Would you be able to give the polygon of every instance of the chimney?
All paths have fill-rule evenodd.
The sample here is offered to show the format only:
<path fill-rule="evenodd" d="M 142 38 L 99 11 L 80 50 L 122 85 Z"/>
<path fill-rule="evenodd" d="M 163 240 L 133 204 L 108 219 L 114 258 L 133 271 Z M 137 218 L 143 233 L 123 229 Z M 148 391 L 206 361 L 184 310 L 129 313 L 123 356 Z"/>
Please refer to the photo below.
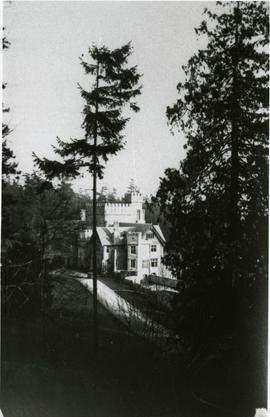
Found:
<path fill-rule="evenodd" d="M 114 242 L 116 243 L 120 237 L 119 223 L 116 219 L 114 222 L 113 228 Z"/>
<path fill-rule="evenodd" d="M 82 222 L 86 221 L 86 210 L 85 209 L 81 209 L 80 212 L 80 217 L 81 221 L 84 221 Z"/>

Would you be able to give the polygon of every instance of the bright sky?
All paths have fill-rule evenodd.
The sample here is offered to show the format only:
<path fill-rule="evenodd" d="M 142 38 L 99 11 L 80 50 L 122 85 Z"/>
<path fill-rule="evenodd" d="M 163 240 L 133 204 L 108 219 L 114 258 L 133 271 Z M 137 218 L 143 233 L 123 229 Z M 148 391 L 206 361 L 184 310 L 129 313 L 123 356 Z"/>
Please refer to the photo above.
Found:
<path fill-rule="evenodd" d="M 4 94 L 4 102 L 11 110 L 8 116 L 10 126 L 14 128 L 10 141 L 22 171 L 29 172 L 33 169 L 32 150 L 40 156 L 55 157 L 50 145 L 56 143 L 56 135 L 65 140 L 71 137 L 82 137 L 83 133 L 81 127 L 83 102 L 77 88 L 77 81 L 90 87 L 91 81 L 84 74 L 78 58 L 83 53 L 86 58 L 88 48 L 92 43 L 103 44 L 112 49 L 119 47 L 131 40 L 134 48 L 131 64 L 137 64 L 139 70 L 143 75 L 142 81 L 143 87 L 138 103 L 141 109 L 139 113 L 133 113 L 126 129 L 126 148 L 107 163 L 103 184 L 116 188 L 119 194 L 124 193 L 132 177 L 144 194 L 154 194 L 158 188 L 159 180 L 167 167 L 177 167 L 183 156 L 184 137 L 179 133 L 172 136 L 169 129 L 165 115 L 166 107 L 174 103 L 177 97 L 176 85 L 183 76 L 181 67 L 199 46 L 194 30 L 202 20 L 202 13 L 205 7 L 215 7 L 212 2 L 134 2 L 50 1 L 14 1 L 4 6 L 4 24 L 7 36 L 11 44 L 11 48 L 3 53 L 3 78 L 8 84 Z M 87 176 L 76 181 L 75 189 L 91 189 L 91 176 Z"/>

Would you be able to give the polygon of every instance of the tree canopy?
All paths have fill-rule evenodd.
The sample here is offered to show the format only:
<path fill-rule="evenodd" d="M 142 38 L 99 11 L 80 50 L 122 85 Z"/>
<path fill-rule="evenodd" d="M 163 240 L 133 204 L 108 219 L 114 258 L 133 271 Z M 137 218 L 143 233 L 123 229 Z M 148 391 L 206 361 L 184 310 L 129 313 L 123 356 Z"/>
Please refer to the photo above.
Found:
<path fill-rule="evenodd" d="M 85 61 L 81 56 L 81 64 L 86 74 L 93 76 L 93 86 L 89 92 L 80 85 L 78 86 L 85 103 L 83 110 L 84 119 L 82 125 L 85 131 L 85 137 L 81 139 L 71 139 L 68 143 L 57 138 L 58 147 L 54 147 L 54 152 L 64 160 L 62 161 L 52 161 L 45 158 L 41 159 L 34 154 L 34 160 L 40 169 L 44 171 L 48 178 L 63 176 L 75 177 L 80 174 L 81 169 L 87 169 L 91 174 L 95 170 L 100 178 L 102 178 L 104 167 L 102 163 L 108 161 L 108 156 L 116 154 L 124 145 L 122 133 L 129 118 L 124 116 L 124 108 L 127 103 L 134 112 L 140 110 L 134 99 L 141 92 L 141 88 L 138 84 L 140 77 L 136 66 L 128 67 L 128 60 L 132 52 L 131 42 L 119 48 L 111 50 L 104 46 L 100 47 L 94 46 L 89 48 L 90 62 Z"/>
<path fill-rule="evenodd" d="M 127 190 L 127 194 L 130 194 L 134 192 L 140 192 L 140 191 L 136 184 L 135 185 L 135 180 L 132 178 L 131 177 Z"/>
<path fill-rule="evenodd" d="M 200 369 L 209 369 L 210 364 L 227 364 L 230 371 L 240 365 L 249 376 L 249 388 L 252 396 L 259 385 L 261 389 L 261 402 L 265 401 L 265 367 L 267 353 L 268 196 L 268 51 L 269 33 L 267 5 L 263 2 L 218 2 L 215 14 L 205 9 L 205 17 L 197 31 L 198 36 L 206 36 L 207 45 L 192 56 L 183 68 L 184 80 L 177 85 L 178 98 L 175 104 L 167 108 L 168 122 L 174 133 L 180 130 L 184 133 L 186 154 L 178 169 L 167 168 L 154 201 L 171 226 L 164 261 L 179 280 L 179 294 L 175 296 L 174 311 L 179 330 L 185 342 L 186 355 L 195 373 Z"/>
<path fill-rule="evenodd" d="M 3 121 L 2 124 L 2 184 L 4 185 L 10 175 L 18 174 L 17 168 L 18 164 L 15 160 L 15 156 L 13 150 L 9 147 L 7 136 L 11 133 L 11 129 L 7 122 Z M 10 48 L 10 43 L 6 36 L 2 36 L 2 49 L 4 50 Z M 3 104 L 2 112 L 3 110 L 3 120 L 4 118 L 4 114 L 9 112 L 11 110 Z M 5 89 L 7 85 L 5 82 L 2 82 L 2 89 Z M 3 27 L 3 32 L 5 29 Z"/>
<path fill-rule="evenodd" d="M 2 290 L 3 294 L 2 305 L 4 313 L 10 312 L 14 314 L 23 307 L 32 308 L 39 296 L 36 292 L 40 290 L 40 281 L 41 273 L 44 273 L 44 263 L 47 258 L 53 261 L 58 257 L 63 263 L 65 259 L 72 263 L 72 255 L 80 226 L 79 216 L 82 198 L 73 191 L 69 183 L 62 181 L 57 187 L 42 178 L 38 173 L 24 175 L 24 183 L 17 181 L 7 181 L 3 190 L 2 225 L 1 255 L 2 263 Z"/>
<path fill-rule="evenodd" d="M 167 169 L 157 194 L 157 199 L 163 210 L 172 221 L 172 234 L 169 244 L 170 254 L 166 260 L 173 270 L 187 282 L 198 281 L 203 276 L 207 279 L 214 275 L 215 279 L 230 275 L 230 268 L 238 272 L 238 280 L 259 278 L 266 275 L 266 235 L 268 196 L 268 57 L 267 49 L 268 39 L 268 19 L 267 6 L 262 2 L 219 3 L 216 14 L 205 9 L 205 19 L 196 31 L 199 36 L 206 36 L 208 41 L 206 48 L 195 53 L 183 68 L 185 80 L 177 85 L 179 97 L 174 105 L 167 108 L 167 117 L 172 129 L 179 129 L 184 132 L 186 139 L 186 157 L 180 164 L 179 170 Z"/>

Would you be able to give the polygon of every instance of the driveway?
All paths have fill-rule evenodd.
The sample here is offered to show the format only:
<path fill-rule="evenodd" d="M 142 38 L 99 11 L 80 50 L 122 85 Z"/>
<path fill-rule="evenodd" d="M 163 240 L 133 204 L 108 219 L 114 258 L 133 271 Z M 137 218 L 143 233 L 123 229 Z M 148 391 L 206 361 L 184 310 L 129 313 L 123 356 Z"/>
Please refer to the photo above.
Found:
<path fill-rule="evenodd" d="M 99 280 L 98 279 L 97 288 L 98 301 L 112 314 L 127 327 L 130 332 L 143 337 L 162 348 L 168 350 L 174 350 L 178 348 L 178 340 L 175 335 L 163 326 L 144 314 L 137 308 L 122 297 L 104 283 Z M 63 276 L 63 274 L 78 281 L 93 295 L 93 280 L 88 278 L 87 274 L 76 271 L 68 270 L 61 270 L 53 271 L 53 275 L 57 276 L 59 275 Z"/>

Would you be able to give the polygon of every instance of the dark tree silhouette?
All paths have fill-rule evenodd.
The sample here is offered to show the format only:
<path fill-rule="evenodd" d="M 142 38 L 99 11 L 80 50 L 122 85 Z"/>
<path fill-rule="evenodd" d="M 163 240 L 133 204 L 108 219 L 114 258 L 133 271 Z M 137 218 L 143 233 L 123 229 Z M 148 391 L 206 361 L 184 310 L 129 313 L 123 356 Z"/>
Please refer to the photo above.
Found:
<path fill-rule="evenodd" d="M 129 119 L 122 114 L 127 104 L 136 113 L 139 109 L 134 100 L 141 90 L 138 84 L 140 77 L 136 66 L 128 67 L 128 60 L 132 52 L 131 42 L 119 48 L 111 50 L 104 46 L 99 48 L 95 45 L 89 49 L 90 63 L 81 58 L 81 62 L 86 74 L 93 76 L 93 86 L 91 90 L 87 91 L 79 85 L 81 95 L 85 101 L 83 112 L 84 118 L 82 126 L 85 130 L 85 137 L 81 139 L 73 139 L 69 142 L 64 142 L 58 138 L 58 147 L 54 149 L 56 154 L 63 158 L 62 162 L 49 160 L 45 158 L 41 159 L 34 155 L 34 161 L 49 179 L 64 176 L 78 176 L 82 169 L 87 169 L 93 176 L 93 268 L 94 328 L 95 336 L 93 341 L 97 344 L 97 272 L 96 249 L 96 187 L 97 177 L 102 178 L 104 167 L 102 163 L 107 161 L 109 155 L 114 155 L 124 147 L 124 138 L 122 133 Z"/>
<path fill-rule="evenodd" d="M 262 231 L 266 221 L 268 198 L 268 58 L 266 47 L 268 40 L 268 18 L 266 6 L 263 2 L 221 3 L 216 15 L 206 10 L 209 22 L 203 21 L 196 33 L 208 36 L 208 46 L 195 54 L 183 68 L 186 76 L 185 81 L 177 86 L 179 97 L 175 105 L 167 109 L 167 116 L 172 128 L 178 127 L 185 133 L 187 140 L 186 148 L 188 156 L 181 162 L 179 170 L 168 169 L 162 181 L 157 196 L 165 214 L 174 222 L 171 246 L 175 251 L 168 259 L 175 271 L 185 277 L 185 266 L 188 270 L 187 276 L 198 276 L 198 269 L 204 274 L 201 267 L 207 262 L 209 268 L 203 271 L 209 276 L 209 269 L 221 272 L 226 268 L 226 275 L 232 287 L 249 274 L 254 277 L 266 272 L 266 248 L 261 243 L 266 234 Z M 198 262 L 192 262 L 196 244 L 197 248 Z M 179 233 L 187 227 L 186 233 Z"/>
<path fill-rule="evenodd" d="M 15 156 L 12 150 L 9 146 L 7 142 L 7 137 L 11 132 L 10 128 L 6 122 L 2 122 L 2 180 L 3 186 L 10 175 L 15 174 L 20 174 L 16 169 L 18 165 L 14 160 Z M 4 50 L 10 48 L 10 43 L 6 36 L 3 36 L 2 41 L 2 49 Z M 7 113 L 11 110 L 4 105 L 2 109 L 3 113 Z M 2 89 L 4 90 L 8 84 L 2 81 Z M 3 32 L 5 29 L 3 27 Z"/>
<path fill-rule="evenodd" d="M 267 4 L 263 2 L 219 2 L 215 13 L 205 10 L 206 18 L 197 30 L 197 34 L 206 36 L 208 42 L 206 47 L 194 54 L 183 68 L 185 79 L 177 87 L 179 96 L 177 102 L 167 109 L 168 122 L 173 130 L 182 130 L 186 138 L 186 156 L 178 169 L 166 169 L 155 199 L 164 215 L 171 224 L 171 232 L 167 247 L 168 253 L 164 260 L 178 278 L 181 291 L 175 306 L 181 334 L 185 335 L 189 355 L 194 366 L 211 354 L 220 355 L 220 345 L 225 350 L 233 346 L 237 363 L 242 363 L 245 371 L 253 369 L 249 387 L 262 387 L 261 392 L 265 392 L 263 363 L 266 354 L 267 338 L 267 244 L 268 200 L 268 53 L 269 32 Z"/>

